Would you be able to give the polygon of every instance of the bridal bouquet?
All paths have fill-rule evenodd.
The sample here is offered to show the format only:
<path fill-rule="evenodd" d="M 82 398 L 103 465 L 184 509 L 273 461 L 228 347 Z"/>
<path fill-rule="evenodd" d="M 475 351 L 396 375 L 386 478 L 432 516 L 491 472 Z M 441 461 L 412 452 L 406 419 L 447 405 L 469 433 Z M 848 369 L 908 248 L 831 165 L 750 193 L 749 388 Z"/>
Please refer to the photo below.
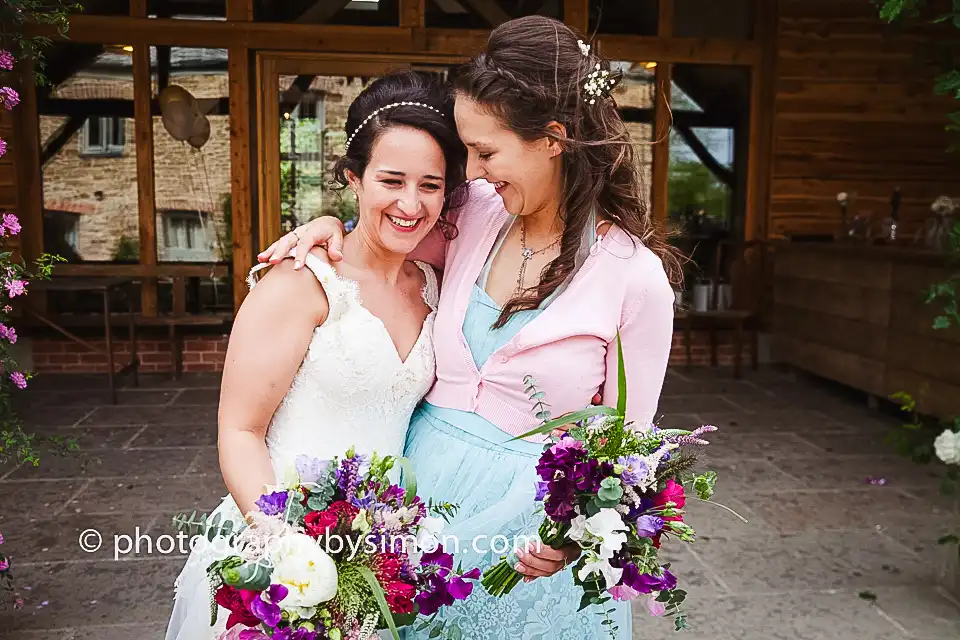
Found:
<path fill-rule="evenodd" d="M 412 471 L 404 458 L 356 455 L 351 449 L 342 459 L 320 460 L 300 456 L 279 485 L 260 497 L 247 523 L 234 532 L 232 520 L 221 525 L 219 516 L 179 516 L 173 521 L 178 528 L 202 533 L 210 543 L 227 541 L 230 554 L 210 564 L 207 571 L 212 586 L 211 625 L 217 620 L 218 604 L 231 612 L 222 640 L 365 640 L 385 627 L 399 640 L 398 627 L 413 623 L 418 615 L 434 616 L 440 608 L 469 597 L 480 570 L 462 572 L 438 543 L 444 520 L 455 512 L 456 505 L 425 503 L 417 496 Z M 406 490 L 390 482 L 386 475 L 398 461 L 404 467 Z M 430 627 L 432 617 L 419 628 Z"/>
<path fill-rule="evenodd" d="M 537 465 L 538 481 L 536 497 L 546 514 L 539 530 L 539 539 L 555 549 L 576 543 L 584 552 L 573 566 L 573 581 L 584 590 L 580 609 L 614 600 L 627 601 L 648 594 L 648 608 L 653 615 L 674 614 L 677 631 L 687 626 L 679 607 L 686 595 L 675 576 L 658 556 L 663 540 L 672 537 L 692 543 L 695 531 L 683 520 L 687 488 L 692 488 L 703 501 L 711 498 L 716 480 L 716 473 L 692 474 L 695 458 L 685 453 L 683 447 L 708 445 L 702 436 L 717 429 L 706 425 L 695 430 L 661 429 L 653 425 L 635 426 L 625 421 L 626 389 L 622 351 L 620 355 L 618 408 L 593 407 L 552 420 L 533 379 L 526 378 L 527 392 L 537 403 L 537 417 L 548 422 L 519 438 L 548 433 L 561 426 L 572 425 L 559 439 L 547 443 Z M 523 578 L 506 559 L 483 573 L 482 583 L 488 592 L 498 597 L 509 593 Z M 615 636 L 612 609 L 603 611 L 604 623 Z"/>

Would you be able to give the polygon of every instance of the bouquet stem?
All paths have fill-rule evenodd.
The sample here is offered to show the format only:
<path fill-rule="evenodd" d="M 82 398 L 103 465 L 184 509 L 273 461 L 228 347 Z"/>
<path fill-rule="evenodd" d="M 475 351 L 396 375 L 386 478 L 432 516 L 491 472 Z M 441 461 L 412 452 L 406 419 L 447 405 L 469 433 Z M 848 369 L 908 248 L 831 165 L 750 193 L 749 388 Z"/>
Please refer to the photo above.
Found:
<path fill-rule="evenodd" d="M 501 597 L 509 593 L 525 577 L 514 569 L 516 559 L 511 555 L 489 569 L 482 575 L 481 583 L 488 593 L 496 597 Z M 568 526 L 564 524 L 557 524 L 545 518 L 539 529 L 538 534 L 542 543 L 557 550 L 564 545 Z"/>

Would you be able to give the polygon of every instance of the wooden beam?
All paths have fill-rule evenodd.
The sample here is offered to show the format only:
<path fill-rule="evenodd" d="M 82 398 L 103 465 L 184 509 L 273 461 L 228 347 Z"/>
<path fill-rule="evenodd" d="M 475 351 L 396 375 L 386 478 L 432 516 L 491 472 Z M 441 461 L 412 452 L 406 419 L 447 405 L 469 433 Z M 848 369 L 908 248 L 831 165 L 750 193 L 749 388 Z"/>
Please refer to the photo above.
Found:
<path fill-rule="evenodd" d="M 135 100 L 112 98 L 75 99 L 55 98 L 49 98 L 40 102 L 37 109 L 41 115 L 49 115 L 79 117 L 107 116 L 125 118 L 133 118 L 135 114 Z M 210 113 L 217 115 L 227 115 L 229 111 L 229 97 L 220 98 Z M 161 112 L 158 99 L 154 98 L 150 100 L 150 111 L 153 116 L 160 116 Z"/>
<path fill-rule="evenodd" d="M 733 128 L 737 126 L 738 120 L 724 114 L 694 111 L 679 111 L 672 113 L 672 121 L 676 127 L 681 125 L 694 128 L 703 127 Z M 653 124 L 655 120 L 656 108 L 619 107 L 618 110 L 624 121 L 629 122 Z"/>
<path fill-rule="evenodd" d="M 171 46 L 157 46 L 157 75 L 158 93 L 162 91 L 169 86 L 171 62 Z"/>
<path fill-rule="evenodd" d="M 664 225 L 669 215 L 669 195 L 668 191 L 670 144 L 670 132 L 672 121 L 670 106 L 672 91 L 672 63 L 656 59 L 658 64 L 655 70 L 655 101 L 654 144 L 652 171 L 651 198 L 653 218 Z M 658 6 L 658 32 L 661 37 L 670 37 L 673 31 L 674 0 L 660 0 Z M 610 56 L 609 51 L 604 46 L 604 56 Z"/>
<path fill-rule="evenodd" d="M 751 70 L 749 143 L 749 156 L 747 162 L 747 194 L 744 227 L 745 240 L 766 239 L 768 231 L 770 209 L 774 148 L 774 124 L 776 113 L 776 68 L 779 26 L 777 3 L 759 2 L 757 10 L 755 30 L 762 52 L 761 63 Z"/>
<path fill-rule="evenodd" d="M 198 264 L 169 264 L 151 265 L 107 263 L 78 263 L 64 264 L 54 265 L 53 274 L 58 276 L 73 277 L 115 277 L 154 278 L 170 278 L 178 276 L 203 278 L 226 277 L 228 273 L 228 269 L 225 265 L 212 263 Z"/>
<path fill-rule="evenodd" d="M 22 228 L 19 240 L 19 247 L 22 258 L 29 263 L 40 257 L 44 249 L 43 226 L 43 193 L 40 144 L 39 119 L 36 108 L 37 90 L 33 74 L 33 65 L 28 59 L 19 65 L 20 102 L 19 107 L 13 110 L 13 129 L 11 142 L 15 180 L 17 191 L 17 212 Z M 41 291 L 33 295 L 28 295 L 24 303 L 33 311 L 42 312 L 46 309 L 46 297 Z"/>
<path fill-rule="evenodd" d="M 135 140 L 137 175 L 140 254 L 139 258 L 142 265 L 157 265 L 156 241 L 156 226 L 153 124 L 153 118 L 150 107 L 152 90 L 151 81 L 149 45 L 136 45 L 133 54 L 133 70 L 135 114 Z M 154 317 L 158 314 L 157 283 L 155 279 L 146 279 L 141 285 L 141 307 L 144 317 Z"/>
<path fill-rule="evenodd" d="M 563 22 L 577 31 L 582 35 L 589 36 L 589 0 L 564 0 L 563 5 Z"/>
<path fill-rule="evenodd" d="M 654 36 L 598 35 L 603 55 L 608 58 L 617 60 L 640 61 L 654 60 L 660 63 L 707 64 L 754 66 L 759 63 L 761 52 L 758 42 L 737 40 Z"/>
<path fill-rule="evenodd" d="M 690 127 L 674 122 L 674 128 L 683 139 L 704 166 L 722 182 L 732 189 L 734 188 L 735 176 L 733 171 L 722 164 L 716 159 L 710 151 L 695 134 Z"/>
<path fill-rule="evenodd" d="M 475 13 L 488 23 L 490 26 L 495 27 L 510 20 L 511 16 L 492 0 L 460 0 L 466 5 Z"/>
<path fill-rule="evenodd" d="M 265 50 L 379 53 L 430 54 L 457 56 L 470 56 L 485 45 L 489 32 L 483 30 L 425 29 L 426 39 L 420 43 L 412 28 L 241 22 L 232 20 L 216 21 L 129 18 L 114 16 L 80 15 L 72 16 L 69 35 L 70 41 L 81 43 L 123 42 L 134 45 L 140 44 L 224 48 L 237 46 Z M 655 60 L 663 62 L 754 66 L 760 59 L 760 45 L 755 41 L 644 36 L 600 35 L 599 39 L 605 56 L 622 60 Z M 56 36 L 51 29 L 37 26 L 27 28 L 28 35 Z"/>
<path fill-rule="evenodd" d="M 425 29 L 426 0 L 400 0 L 399 8 L 400 14 L 400 27 L 404 28 L 419 29 Z"/>
<path fill-rule="evenodd" d="M 45 165 L 51 159 L 58 154 L 63 147 L 84 125 L 87 120 L 87 116 L 73 116 L 60 127 L 51 141 L 45 145 L 41 154 L 41 165 Z"/>
<path fill-rule="evenodd" d="M 321 24 L 326 23 L 349 4 L 350 0 L 317 0 L 297 18 L 296 22 L 303 24 Z"/>

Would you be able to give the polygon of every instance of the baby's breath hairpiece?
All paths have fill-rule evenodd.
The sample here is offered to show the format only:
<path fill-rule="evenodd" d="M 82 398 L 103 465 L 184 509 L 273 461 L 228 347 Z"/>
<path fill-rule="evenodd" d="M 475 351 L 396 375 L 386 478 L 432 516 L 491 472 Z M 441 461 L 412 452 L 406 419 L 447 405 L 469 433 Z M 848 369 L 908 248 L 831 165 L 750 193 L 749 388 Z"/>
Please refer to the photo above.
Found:
<path fill-rule="evenodd" d="M 349 136 L 345 144 L 343 155 L 346 155 L 352 141 L 366 124 L 380 113 L 389 109 L 401 106 L 417 106 L 429 109 L 442 116 L 442 112 L 434 107 L 424 103 L 409 101 L 402 101 L 400 102 L 392 103 L 379 108 L 370 113 L 357 127 Z"/>
<path fill-rule="evenodd" d="M 582 40 L 578 40 L 577 43 L 582 55 L 585 57 L 588 57 L 590 52 L 590 45 L 586 43 Z"/>
<path fill-rule="evenodd" d="M 622 77 L 620 73 L 616 73 L 612 74 L 608 71 L 601 68 L 601 64 L 597 63 L 594 70 L 589 74 L 583 87 L 585 93 L 584 100 L 591 105 L 595 104 L 597 99 L 607 96 L 612 89 L 617 85 Z"/>

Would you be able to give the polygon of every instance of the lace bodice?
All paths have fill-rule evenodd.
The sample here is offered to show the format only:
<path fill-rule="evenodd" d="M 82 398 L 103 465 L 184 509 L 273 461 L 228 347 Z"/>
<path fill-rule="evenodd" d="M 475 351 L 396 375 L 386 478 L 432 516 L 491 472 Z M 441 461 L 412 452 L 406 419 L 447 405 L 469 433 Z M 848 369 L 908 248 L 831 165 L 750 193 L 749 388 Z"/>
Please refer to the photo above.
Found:
<path fill-rule="evenodd" d="M 435 373 L 435 362 L 432 333 L 439 295 L 435 273 L 429 265 L 417 262 L 425 277 L 422 295 L 430 310 L 414 347 L 403 362 L 384 324 L 361 304 L 356 282 L 340 277 L 328 264 L 309 254 L 305 264 L 321 282 L 329 303 L 327 320 L 315 329 L 308 350 L 289 391 L 276 411 L 267 432 L 266 441 L 277 477 L 300 453 L 322 458 L 342 455 L 352 446 L 360 453 L 368 454 L 375 450 L 382 455 L 401 455 L 410 418 L 415 407 L 432 385 Z M 251 272 L 249 284 L 255 286 L 257 266 Z"/>

